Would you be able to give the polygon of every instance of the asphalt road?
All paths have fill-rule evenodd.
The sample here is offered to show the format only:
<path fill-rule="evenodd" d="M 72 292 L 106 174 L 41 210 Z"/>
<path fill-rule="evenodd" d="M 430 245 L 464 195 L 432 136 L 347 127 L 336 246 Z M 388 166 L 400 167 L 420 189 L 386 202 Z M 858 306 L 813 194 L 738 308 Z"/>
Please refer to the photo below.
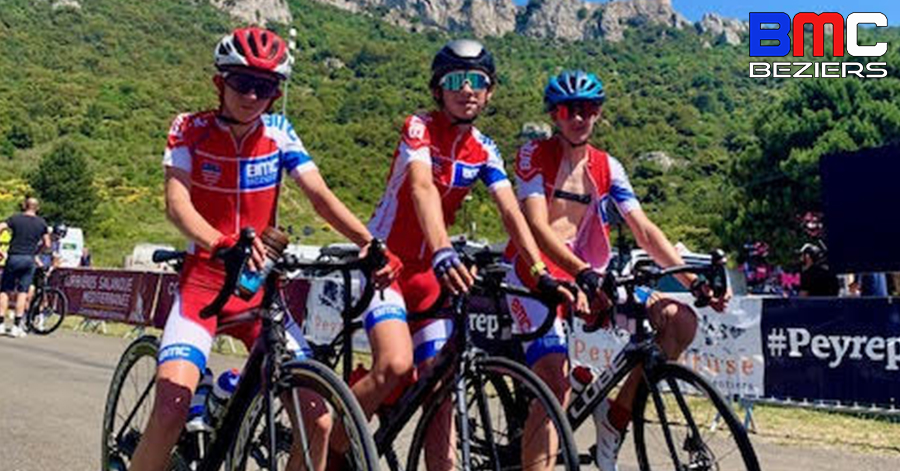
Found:
<path fill-rule="evenodd" d="M 108 385 L 118 358 L 129 342 L 123 339 L 61 330 L 48 337 L 29 336 L 23 340 L 0 336 L 0 471 L 98 470 L 99 466 L 100 442 L 103 408 Z M 852 470 L 893 471 L 900 469 L 900 455 L 873 455 L 841 450 L 775 445 L 753 437 L 754 444 L 765 471 L 831 470 L 838 471 Z M 216 371 L 241 364 L 241 359 L 214 355 L 211 362 Z M 584 426 L 578 433 L 579 446 L 593 440 L 593 431 Z M 627 443 L 623 458 L 630 453 Z M 622 471 L 629 471 L 624 465 Z"/>

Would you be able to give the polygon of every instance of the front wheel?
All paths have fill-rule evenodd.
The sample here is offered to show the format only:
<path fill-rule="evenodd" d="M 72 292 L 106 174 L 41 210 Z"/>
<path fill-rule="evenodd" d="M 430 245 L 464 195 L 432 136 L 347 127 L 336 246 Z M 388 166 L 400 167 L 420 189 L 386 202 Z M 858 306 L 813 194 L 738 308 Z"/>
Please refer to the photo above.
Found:
<path fill-rule="evenodd" d="M 253 398 L 241 421 L 236 441 L 226 462 L 226 470 L 233 471 L 303 469 L 315 469 L 318 458 L 323 460 L 327 453 L 315 445 L 326 442 L 320 438 L 328 437 L 328 430 L 341 425 L 348 439 L 349 448 L 344 457 L 341 470 L 378 471 L 378 455 L 368 427 L 368 423 L 352 391 L 337 375 L 326 366 L 314 360 L 304 360 L 283 365 L 286 380 L 282 386 L 276 389 L 272 403 L 274 420 L 275 445 L 273 450 L 266 419 L 267 413 L 265 395 L 262 391 Z M 271 468 L 272 457 L 276 463 L 276 469 Z"/>
<path fill-rule="evenodd" d="M 131 467 L 131 460 L 143 433 L 151 413 L 155 396 L 155 381 L 159 340 L 152 336 L 144 336 L 131 343 L 121 357 L 113 375 L 108 392 L 103 420 L 103 430 L 101 440 L 101 471 L 124 471 Z M 168 470 L 175 471 L 189 471 L 190 469 L 177 450 L 172 456 Z"/>
<path fill-rule="evenodd" d="M 458 400 L 454 391 L 455 385 L 445 385 L 430 403 L 426 404 L 410 446 L 407 471 L 431 469 L 435 466 L 443 469 L 502 470 L 542 469 L 574 471 L 579 469 L 578 453 L 571 428 L 556 398 L 545 384 L 529 369 L 508 359 L 493 357 L 481 357 L 475 359 L 465 378 L 467 411 L 464 418 L 456 417 Z M 465 420 L 469 431 L 469 443 L 466 451 L 471 458 L 467 464 L 463 458 L 465 446 L 459 436 L 461 420 Z M 452 427 L 440 422 L 442 417 L 446 420 L 448 410 L 455 418 Z M 429 445 L 438 448 L 427 452 Z M 532 420 L 526 425 L 529 416 Z"/>
<path fill-rule="evenodd" d="M 661 366 L 645 377 L 636 395 L 633 411 L 634 439 L 639 467 L 643 471 L 667 469 L 749 471 L 759 471 L 759 465 L 747 433 L 729 406 L 711 384 L 695 373 L 680 365 L 669 363 Z"/>

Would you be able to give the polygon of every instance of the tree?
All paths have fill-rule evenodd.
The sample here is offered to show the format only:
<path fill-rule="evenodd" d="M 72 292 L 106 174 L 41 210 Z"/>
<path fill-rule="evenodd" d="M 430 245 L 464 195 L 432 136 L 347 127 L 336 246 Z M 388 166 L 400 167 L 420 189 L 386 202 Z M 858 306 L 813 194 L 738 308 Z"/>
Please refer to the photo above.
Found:
<path fill-rule="evenodd" d="M 729 241 L 733 247 L 751 240 L 764 240 L 772 246 L 777 258 L 784 260 L 793 258 L 791 253 L 803 240 L 798 217 L 806 211 L 821 211 L 820 192 L 819 159 L 826 154 L 880 146 L 895 140 L 900 133 L 900 107 L 897 100 L 900 95 L 900 81 L 889 78 L 874 82 L 851 80 L 827 80 L 803 81 L 786 89 L 782 97 L 761 112 L 755 119 L 756 142 L 745 150 L 735 163 L 730 176 L 732 183 L 738 190 L 731 213 L 725 218 Z"/>
<path fill-rule="evenodd" d="M 36 171 L 29 176 L 29 183 L 41 200 L 42 213 L 45 218 L 51 221 L 65 222 L 74 226 L 89 227 L 92 222 L 99 200 L 93 185 L 93 173 L 89 168 L 87 155 L 83 148 L 71 141 L 66 140 L 56 145 L 48 154 L 44 155 Z"/>

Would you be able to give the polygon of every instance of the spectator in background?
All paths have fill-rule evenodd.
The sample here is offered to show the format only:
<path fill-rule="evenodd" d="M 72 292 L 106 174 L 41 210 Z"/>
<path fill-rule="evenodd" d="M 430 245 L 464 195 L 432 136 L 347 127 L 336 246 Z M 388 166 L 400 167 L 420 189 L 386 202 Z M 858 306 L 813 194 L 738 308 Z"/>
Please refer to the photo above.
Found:
<path fill-rule="evenodd" d="M 60 249 L 61 247 L 61 240 L 66 236 L 68 229 L 65 223 L 61 223 L 54 226 L 50 234 L 51 243 L 49 247 L 45 247 L 40 253 L 37 259 L 38 267 L 55 268 L 60 266 L 62 261 Z"/>
<path fill-rule="evenodd" d="M 886 275 L 883 273 L 862 273 L 857 275 L 860 291 L 860 295 L 864 297 L 888 297 L 888 287 Z"/>
<path fill-rule="evenodd" d="M 82 253 L 80 260 L 79 267 L 91 267 L 92 265 L 91 254 L 89 248 L 85 246 Z"/>
<path fill-rule="evenodd" d="M 23 202 L 23 212 L 8 219 L 0 224 L 0 232 L 11 231 L 12 235 L 6 263 L 0 282 L 0 315 L 4 321 L 9 305 L 9 297 L 12 292 L 16 295 L 15 312 L 15 321 L 11 331 L 12 337 L 24 337 L 25 333 L 22 327 L 22 319 L 26 305 L 26 299 L 28 291 L 31 285 L 35 267 L 35 256 L 42 248 L 50 246 L 50 239 L 46 222 L 37 215 L 39 208 L 39 203 L 36 198 L 30 197 Z M 5 324 L 0 321 L 0 333 L 5 333 Z"/>
<path fill-rule="evenodd" d="M 800 277 L 800 296 L 804 297 L 815 296 L 836 296 L 839 294 L 840 286 L 837 276 L 831 271 L 826 262 L 824 249 L 817 245 L 810 243 L 806 243 L 799 251 L 802 265 Z"/>

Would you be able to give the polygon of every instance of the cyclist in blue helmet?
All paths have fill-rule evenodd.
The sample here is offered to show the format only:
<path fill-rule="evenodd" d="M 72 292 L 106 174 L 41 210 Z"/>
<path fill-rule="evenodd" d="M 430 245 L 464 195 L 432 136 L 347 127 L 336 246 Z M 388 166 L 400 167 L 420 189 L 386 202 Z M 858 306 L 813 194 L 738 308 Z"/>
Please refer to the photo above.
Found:
<path fill-rule="evenodd" d="M 543 253 L 544 261 L 554 278 L 574 281 L 584 292 L 591 294 L 593 313 L 609 303 L 599 289 L 611 257 L 608 220 L 609 211 L 616 207 L 633 233 L 638 244 L 662 267 L 684 264 L 683 260 L 673 245 L 643 211 L 623 167 L 617 159 L 589 144 L 596 122 L 600 119 L 606 95 L 603 84 L 595 74 L 579 70 L 563 72 L 549 80 L 544 93 L 545 108 L 557 129 L 551 138 L 530 141 L 519 149 L 516 160 L 517 192 L 527 220 Z M 525 345 L 526 362 L 550 387 L 564 406 L 569 401 L 571 390 L 567 341 L 560 313 L 550 313 L 542 303 L 510 295 L 507 300 L 521 330 L 542 324 L 547 315 L 558 316 L 553 328 L 543 337 Z M 640 294 L 658 334 L 657 339 L 669 358 L 677 358 L 693 340 L 697 327 L 696 315 L 688 305 L 644 289 Z M 617 454 L 631 415 L 631 407 L 639 379 L 630 377 L 624 382 L 617 399 L 604 401 L 593 413 L 597 427 L 597 464 L 602 471 L 616 471 Z M 513 248 L 507 251 L 514 263 L 507 282 L 524 285 L 527 268 Z M 528 417 L 525 433 L 543 426 L 542 419 Z M 730 294 L 711 303 L 715 310 L 724 310 Z M 685 274 L 678 279 L 687 287 L 692 287 L 697 276 Z M 542 447 L 536 444 L 524 452 L 541 453 Z M 597 326 L 602 320 L 588 317 L 585 322 Z M 694 288 L 712 294 L 709 290 L 698 285 Z M 528 463 L 537 457 L 522 457 Z"/>

